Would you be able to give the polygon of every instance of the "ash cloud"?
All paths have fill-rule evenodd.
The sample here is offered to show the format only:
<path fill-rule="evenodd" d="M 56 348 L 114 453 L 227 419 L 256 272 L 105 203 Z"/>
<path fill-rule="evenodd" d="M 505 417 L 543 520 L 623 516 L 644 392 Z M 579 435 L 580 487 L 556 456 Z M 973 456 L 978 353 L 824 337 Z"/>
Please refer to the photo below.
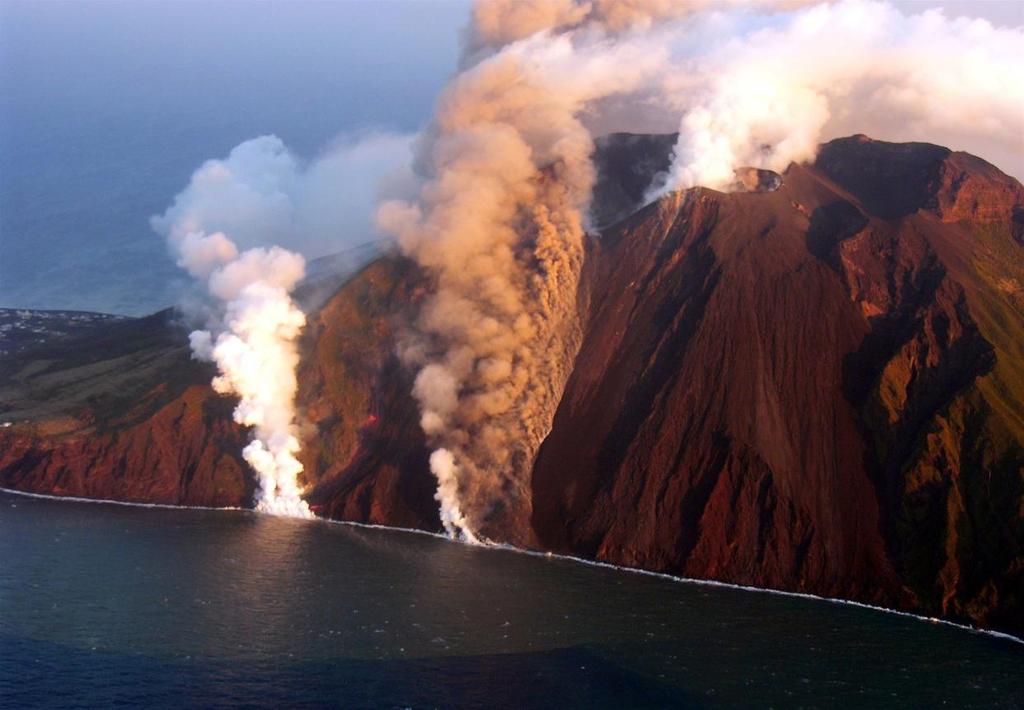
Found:
<path fill-rule="evenodd" d="M 431 274 L 436 285 L 412 332 L 402 342 L 402 359 L 417 371 L 413 393 L 420 405 L 422 428 L 436 448 L 429 460 L 437 480 L 441 518 L 449 534 L 475 542 L 486 529 L 508 535 L 527 529 L 530 510 L 529 472 L 536 452 L 548 430 L 582 335 L 576 297 L 583 256 L 583 218 L 595 177 L 590 160 L 594 140 L 581 115 L 600 98 L 633 92 L 652 80 L 668 59 L 665 49 L 651 45 L 639 30 L 660 18 L 636 12 L 626 36 L 618 37 L 619 24 L 610 25 L 599 4 L 500 2 L 479 3 L 469 32 L 463 68 L 441 95 L 434 121 L 420 144 L 419 162 L 425 177 L 417 200 L 385 202 L 378 211 L 378 224 L 396 236 L 401 248 Z"/>

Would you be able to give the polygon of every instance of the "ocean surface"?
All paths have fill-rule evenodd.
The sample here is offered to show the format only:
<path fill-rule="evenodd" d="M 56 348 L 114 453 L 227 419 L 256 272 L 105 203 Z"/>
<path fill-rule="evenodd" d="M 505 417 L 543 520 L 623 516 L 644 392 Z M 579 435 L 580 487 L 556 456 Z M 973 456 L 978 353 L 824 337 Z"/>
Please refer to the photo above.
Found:
<path fill-rule="evenodd" d="M 151 230 L 149 217 L 163 212 L 204 160 L 225 157 L 236 144 L 261 135 L 276 134 L 302 159 L 312 159 L 334 139 L 377 131 L 410 132 L 428 122 L 436 96 L 456 65 L 460 27 L 470 14 L 467 0 L 393 0 L 389 2 L 152 2 L 44 2 L 1 0 L 0 5 L 0 307 L 99 311 L 142 316 L 176 303 L 189 282 L 169 256 L 162 238 Z"/>
<path fill-rule="evenodd" d="M 1024 644 L 1009 639 L 851 605 L 672 580 L 564 559 L 467 546 L 412 532 L 273 518 L 244 511 L 178 510 L 49 500 L 0 493 L 0 707 L 186 707 L 203 706 L 478 707 L 482 708 L 794 706 L 1024 708 Z"/>

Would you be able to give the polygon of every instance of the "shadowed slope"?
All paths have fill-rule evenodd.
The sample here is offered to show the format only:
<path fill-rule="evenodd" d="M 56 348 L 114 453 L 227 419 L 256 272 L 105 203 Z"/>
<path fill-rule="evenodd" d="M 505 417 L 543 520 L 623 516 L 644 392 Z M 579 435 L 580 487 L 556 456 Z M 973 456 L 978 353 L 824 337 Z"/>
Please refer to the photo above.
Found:
<path fill-rule="evenodd" d="M 886 145 L 860 136 L 826 144 L 816 167 L 791 166 L 777 193 L 727 195 L 701 189 L 670 195 L 610 229 L 602 240 L 588 332 L 550 435 L 539 453 L 534 478 L 534 526 L 542 545 L 611 561 L 689 575 L 849 597 L 1012 628 L 1024 628 L 1021 616 L 1024 558 L 1024 430 L 1021 425 L 1024 312 L 1021 307 L 1022 251 L 1014 232 L 1022 194 L 1020 184 L 976 158 L 925 144 Z"/>

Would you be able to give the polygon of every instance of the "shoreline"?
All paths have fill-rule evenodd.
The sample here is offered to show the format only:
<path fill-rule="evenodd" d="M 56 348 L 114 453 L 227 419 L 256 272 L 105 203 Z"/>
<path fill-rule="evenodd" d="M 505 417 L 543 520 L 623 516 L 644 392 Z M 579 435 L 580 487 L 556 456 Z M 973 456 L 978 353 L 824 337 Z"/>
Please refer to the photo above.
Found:
<path fill-rule="evenodd" d="M 310 522 L 421 535 L 484 549 L 500 550 L 546 559 L 557 559 L 612 570 L 662 579 L 678 583 L 706 586 L 790 597 L 856 607 L 899 616 L 936 625 L 942 625 L 974 633 L 1001 639 L 1024 645 L 1024 639 L 1009 633 L 975 627 L 947 620 L 846 599 L 822 596 L 809 593 L 759 587 L 720 581 L 685 577 L 562 554 L 524 549 L 501 543 L 480 544 L 454 540 L 443 534 L 419 529 L 325 518 L 317 516 L 311 519 L 299 518 L 293 519 Z M 225 511 L 250 513 L 254 515 L 268 515 L 249 508 L 236 507 L 188 506 L 159 503 L 147 503 L 36 493 L 0 487 L 0 492 L 24 497 L 55 501 L 113 505 L 140 508 L 179 510 Z"/>

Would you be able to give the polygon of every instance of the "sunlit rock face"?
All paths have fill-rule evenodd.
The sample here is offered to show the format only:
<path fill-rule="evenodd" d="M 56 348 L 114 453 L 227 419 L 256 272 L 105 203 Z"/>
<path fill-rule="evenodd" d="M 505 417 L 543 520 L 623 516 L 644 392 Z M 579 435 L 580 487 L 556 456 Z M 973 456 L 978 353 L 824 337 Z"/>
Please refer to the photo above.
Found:
<path fill-rule="evenodd" d="M 1024 581 L 1024 251 L 1014 237 L 1023 194 L 1019 183 L 978 158 L 925 144 L 888 144 L 858 136 L 825 144 L 815 166 L 792 166 L 781 176 L 739 171 L 746 191 L 727 194 L 701 189 L 666 196 L 606 230 L 594 247 L 585 286 L 589 299 L 589 325 L 553 427 L 534 464 L 534 528 L 543 547 L 650 569 L 860 599 L 1021 630 Z"/>
<path fill-rule="evenodd" d="M 740 170 L 731 193 L 697 188 L 644 204 L 649 188 L 668 165 L 675 136 L 615 136 L 598 141 L 598 175 L 578 302 L 585 333 L 550 432 L 532 465 L 531 512 L 519 530 L 490 532 L 501 539 L 529 540 L 537 547 L 667 572 L 857 599 L 1024 632 L 1024 479 L 1024 250 L 1020 238 L 1024 200 L 1021 184 L 976 157 L 925 144 L 888 144 L 857 136 L 825 144 L 815 165 L 793 165 L 784 174 Z M 255 482 L 238 454 L 247 434 L 231 421 L 231 402 L 209 390 L 209 367 L 188 359 L 186 334 L 168 314 L 116 322 L 7 360 L 1 371 L 0 486 L 58 494 L 194 505 L 253 505 Z M 426 278 L 411 261 L 387 255 L 366 266 L 329 297 L 319 285 L 295 296 L 308 304 L 297 391 L 305 499 L 322 516 L 439 531 L 438 506 L 410 374 L 396 356 L 398 338 L 430 292 Z"/>

